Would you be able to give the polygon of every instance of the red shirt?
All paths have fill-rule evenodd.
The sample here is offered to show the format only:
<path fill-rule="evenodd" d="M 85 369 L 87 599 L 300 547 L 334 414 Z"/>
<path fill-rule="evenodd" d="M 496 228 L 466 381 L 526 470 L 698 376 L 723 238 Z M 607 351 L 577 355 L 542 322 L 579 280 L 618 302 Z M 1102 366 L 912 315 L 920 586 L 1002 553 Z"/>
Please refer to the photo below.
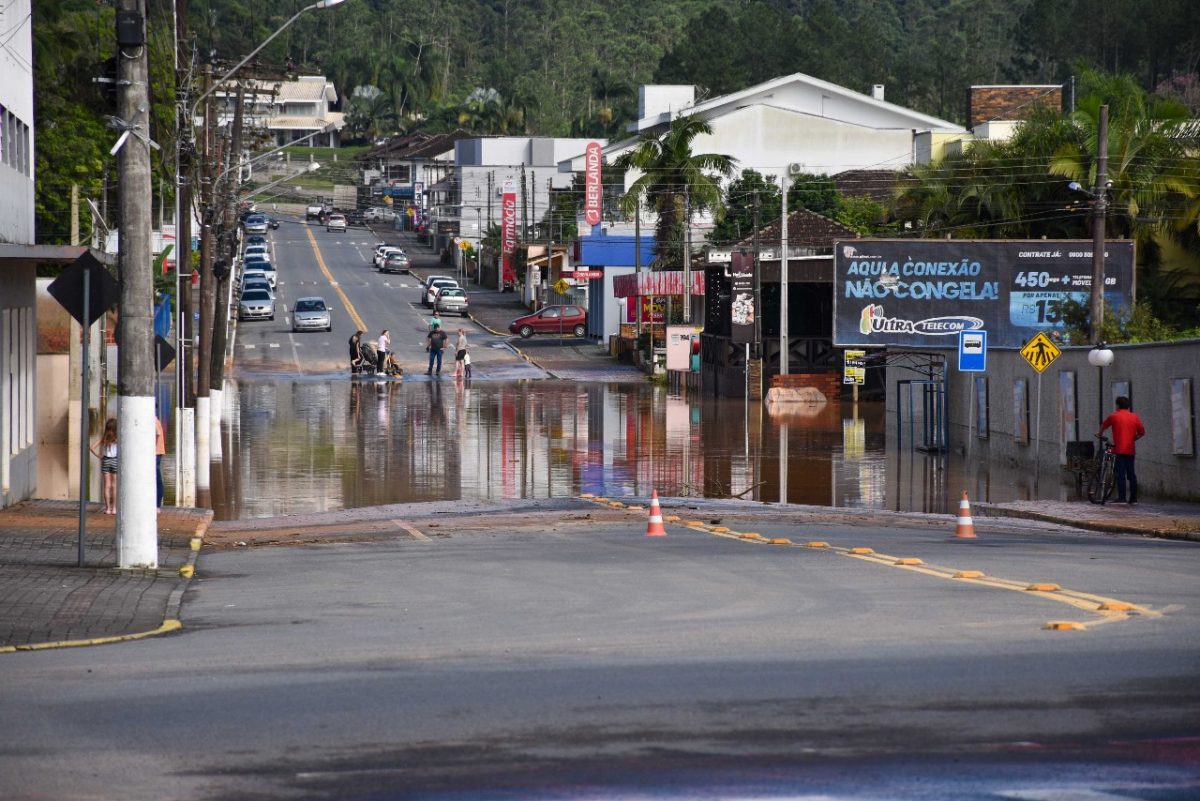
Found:
<path fill-rule="evenodd" d="M 1106 417 L 1100 429 L 1101 433 L 1106 429 L 1112 427 L 1113 453 L 1127 455 L 1135 455 L 1135 440 L 1145 434 L 1145 428 L 1137 415 L 1129 410 L 1119 409 Z"/>

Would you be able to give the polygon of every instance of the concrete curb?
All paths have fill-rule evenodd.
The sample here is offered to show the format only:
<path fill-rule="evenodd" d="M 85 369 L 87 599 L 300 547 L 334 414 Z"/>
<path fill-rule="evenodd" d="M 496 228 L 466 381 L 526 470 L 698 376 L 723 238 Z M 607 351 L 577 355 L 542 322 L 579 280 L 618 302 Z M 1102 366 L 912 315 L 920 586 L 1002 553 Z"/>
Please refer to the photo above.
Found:
<path fill-rule="evenodd" d="M 1086 519 L 1069 519 L 1056 515 L 1028 510 L 1016 509 L 977 502 L 972 506 L 981 516 L 996 518 L 1017 518 L 1059 524 L 1073 528 L 1113 534 L 1129 534 L 1184 541 L 1200 542 L 1200 532 L 1186 531 L 1157 527 L 1143 528 L 1120 523 Z"/>
<path fill-rule="evenodd" d="M 100 645 L 138 640 L 169 633 L 183 629 L 182 623 L 178 619 L 167 618 L 159 628 L 151 631 L 79 640 L 73 640 L 0 647 L 0 653 L 8 653 L 24 651 L 32 651 Z"/>

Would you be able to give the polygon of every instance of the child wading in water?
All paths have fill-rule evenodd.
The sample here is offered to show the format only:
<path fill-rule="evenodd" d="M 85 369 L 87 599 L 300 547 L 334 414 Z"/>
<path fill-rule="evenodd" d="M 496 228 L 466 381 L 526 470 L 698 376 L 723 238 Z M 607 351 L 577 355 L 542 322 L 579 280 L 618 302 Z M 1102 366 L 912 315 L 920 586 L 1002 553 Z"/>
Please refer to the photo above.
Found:
<path fill-rule="evenodd" d="M 99 440 L 91 449 L 94 455 L 100 458 L 102 478 L 102 495 L 105 506 L 105 514 L 116 514 L 117 492 L 117 460 L 118 456 L 117 435 L 117 421 L 114 417 L 106 421 L 104 430 Z"/>

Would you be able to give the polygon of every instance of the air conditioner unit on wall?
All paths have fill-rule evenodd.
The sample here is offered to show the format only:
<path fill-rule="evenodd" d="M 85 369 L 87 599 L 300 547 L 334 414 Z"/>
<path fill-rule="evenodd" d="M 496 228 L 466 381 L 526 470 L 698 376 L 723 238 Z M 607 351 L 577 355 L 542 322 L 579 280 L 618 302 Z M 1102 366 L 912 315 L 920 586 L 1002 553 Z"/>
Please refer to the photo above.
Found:
<path fill-rule="evenodd" d="M 790 176 L 795 176 L 803 173 L 804 169 L 802 164 L 793 162 L 788 165 L 787 171 Z"/>

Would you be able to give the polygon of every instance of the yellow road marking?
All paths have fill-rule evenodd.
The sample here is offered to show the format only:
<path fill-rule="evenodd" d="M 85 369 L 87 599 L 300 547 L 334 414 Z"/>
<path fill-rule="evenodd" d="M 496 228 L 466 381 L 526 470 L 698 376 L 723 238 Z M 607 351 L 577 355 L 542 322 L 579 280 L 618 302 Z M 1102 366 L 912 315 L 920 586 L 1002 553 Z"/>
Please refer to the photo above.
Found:
<path fill-rule="evenodd" d="M 332 275 L 324 261 L 316 240 L 309 227 L 304 230 L 308 237 L 317 261 L 318 266 L 334 290 L 338 295 L 355 324 L 358 330 L 367 331 L 367 327 L 348 298 Z"/>
<path fill-rule="evenodd" d="M 397 527 L 408 533 L 414 538 L 421 541 L 428 541 L 431 539 L 413 526 L 405 521 L 396 519 L 392 519 L 391 522 Z"/>

